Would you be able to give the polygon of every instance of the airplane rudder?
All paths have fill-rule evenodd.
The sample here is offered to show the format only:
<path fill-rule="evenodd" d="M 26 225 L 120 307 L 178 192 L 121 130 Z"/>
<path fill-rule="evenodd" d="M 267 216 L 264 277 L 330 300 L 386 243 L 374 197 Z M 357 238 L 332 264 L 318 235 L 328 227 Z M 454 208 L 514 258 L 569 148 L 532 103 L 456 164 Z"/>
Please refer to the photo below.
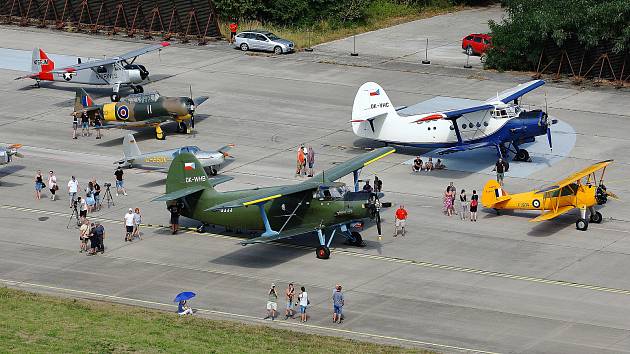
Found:
<path fill-rule="evenodd" d="M 167 193 L 186 188 L 202 185 L 207 188 L 211 188 L 206 172 L 204 170 L 203 166 L 192 153 L 181 153 L 172 161 L 167 175 L 166 188 Z"/>
<path fill-rule="evenodd" d="M 48 55 L 41 48 L 37 48 L 38 52 L 38 56 L 41 63 L 40 71 L 45 72 L 54 70 L 54 61 L 48 57 Z"/>
<path fill-rule="evenodd" d="M 123 151 L 125 158 L 130 158 L 141 155 L 141 152 L 139 148 L 135 139 L 134 135 L 130 133 L 126 135 L 123 141 Z"/>
<path fill-rule="evenodd" d="M 365 119 L 386 113 L 395 113 L 395 110 L 385 90 L 378 84 L 374 82 L 365 82 L 358 90 L 354 101 L 352 113 L 352 119 L 355 120 Z"/>

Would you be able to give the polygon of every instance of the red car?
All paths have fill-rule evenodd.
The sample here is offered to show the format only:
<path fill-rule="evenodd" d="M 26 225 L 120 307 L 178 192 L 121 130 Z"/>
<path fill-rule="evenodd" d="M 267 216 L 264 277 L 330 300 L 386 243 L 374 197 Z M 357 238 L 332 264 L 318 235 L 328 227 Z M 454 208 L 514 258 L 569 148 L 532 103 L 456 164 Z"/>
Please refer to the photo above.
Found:
<path fill-rule="evenodd" d="M 468 55 L 482 55 L 488 48 L 492 46 L 492 37 L 487 34 L 471 34 L 462 39 L 462 49 L 465 50 Z"/>

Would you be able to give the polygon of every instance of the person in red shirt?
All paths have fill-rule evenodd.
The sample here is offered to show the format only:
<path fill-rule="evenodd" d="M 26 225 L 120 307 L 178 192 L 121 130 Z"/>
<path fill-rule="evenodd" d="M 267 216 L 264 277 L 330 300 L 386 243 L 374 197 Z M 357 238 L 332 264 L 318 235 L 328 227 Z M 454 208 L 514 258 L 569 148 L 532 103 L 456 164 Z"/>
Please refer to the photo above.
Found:
<path fill-rule="evenodd" d="M 238 29 L 238 23 L 237 21 L 233 19 L 231 23 L 230 22 L 229 27 L 231 34 L 230 39 L 230 43 L 233 43 L 235 39 L 236 34 Z"/>
<path fill-rule="evenodd" d="M 395 213 L 395 222 L 394 237 L 397 237 L 400 228 L 402 237 L 403 236 L 405 236 L 405 226 L 408 213 L 404 207 L 405 206 L 401 204 Z"/>

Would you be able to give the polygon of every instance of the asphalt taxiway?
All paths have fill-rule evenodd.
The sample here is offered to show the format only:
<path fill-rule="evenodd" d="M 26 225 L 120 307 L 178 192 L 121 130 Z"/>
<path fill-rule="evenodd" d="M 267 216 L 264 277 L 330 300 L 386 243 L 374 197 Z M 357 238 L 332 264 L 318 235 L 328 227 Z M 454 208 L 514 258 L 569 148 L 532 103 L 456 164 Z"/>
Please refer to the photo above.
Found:
<path fill-rule="evenodd" d="M 70 140 L 73 89 L 65 84 L 43 85 L 38 90 L 25 81 L 12 81 L 22 73 L 4 69 L 0 73 L 0 143 L 22 143 L 25 157 L 0 168 L 0 282 L 11 286 L 76 297 L 96 298 L 172 310 L 172 296 L 185 289 L 198 293 L 192 305 L 206 316 L 257 322 L 264 316 L 267 286 L 274 281 L 282 291 L 289 281 L 308 288 L 312 303 L 308 327 L 293 321 L 275 321 L 275 326 L 409 346 L 427 347 L 446 352 L 469 351 L 547 353 L 617 353 L 630 351 L 630 223 L 628 203 L 611 201 L 602 210 L 604 222 L 583 233 L 574 229 L 574 213 L 536 225 L 527 221 L 534 214 L 516 213 L 498 216 L 482 210 L 476 223 L 442 215 L 442 193 L 451 180 L 458 189 L 480 190 L 488 174 L 451 170 L 413 175 L 405 162 L 419 152 L 405 148 L 369 166 L 362 176 L 383 178 L 387 201 L 404 204 L 410 212 L 407 237 L 391 238 L 393 210 L 384 212 L 385 239 L 377 241 L 374 226 L 364 231 L 365 247 L 357 248 L 335 241 L 331 260 L 316 260 L 314 252 L 315 238 L 306 236 L 268 245 L 240 246 L 237 241 L 247 235 L 187 232 L 174 236 L 161 226 L 169 220 L 163 204 L 149 201 L 164 191 L 164 173 L 126 170 L 127 197 L 114 197 L 116 204 L 89 217 L 102 220 L 107 230 L 105 254 L 89 258 L 79 252 L 78 230 L 67 227 L 70 209 L 63 188 L 72 174 L 82 183 L 94 176 L 102 182 L 113 180 L 114 161 L 120 158 L 123 131 L 108 131 L 100 142 L 93 137 Z M 482 100 L 530 78 L 523 75 L 463 71 L 446 67 L 424 67 L 395 59 L 386 63 L 366 56 L 356 59 L 313 53 L 300 53 L 288 56 L 248 55 L 218 43 L 203 47 L 174 45 L 161 53 L 144 56 L 141 61 L 160 80 L 146 86 L 167 95 L 186 95 L 190 84 L 195 95 L 208 95 L 211 99 L 199 108 L 195 135 L 167 134 L 167 141 L 153 141 L 151 131 L 136 134 L 146 151 L 191 144 L 209 148 L 234 143 L 235 160 L 221 172 L 236 178 L 217 187 L 222 190 L 297 182 L 294 172 L 295 149 L 301 143 L 311 144 L 316 150 L 318 171 L 378 145 L 353 136 L 349 125 L 351 106 L 357 88 L 365 81 L 380 82 L 392 100 L 405 106 L 438 95 Z M 566 156 L 524 177 L 506 176 L 506 190 L 517 192 L 544 185 L 596 161 L 613 158 L 616 162 L 606 171 L 607 187 L 625 199 L 630 173 L 628 92 L 602 88 L 581 88 L 560 83 L 546 85 L 548 110 L 575 130 L 575 146 Z M 123 52 L 139 47 L 140 43 L 41 30 L 0 27 L 0 47 L 29 51 L 36 45 L 51 53 L 92 57 Z M 59 201 L 34 200 L 33 181 L 36 170 L 55 170 L 62 187 Z M 128 207 L 141 207 L 144 219 L 143 240 L 124 243 L 122 217 Z M 343 283 L 347 300 L 345 324 L 337 325 L 331 323 L 330 292 L 335 283 Z M 544 90 L 537 90 L 526 97 L 529 104 L 544 105 Z M 97 101 L 108 101 L 109 88 L 90 88 Z"/>

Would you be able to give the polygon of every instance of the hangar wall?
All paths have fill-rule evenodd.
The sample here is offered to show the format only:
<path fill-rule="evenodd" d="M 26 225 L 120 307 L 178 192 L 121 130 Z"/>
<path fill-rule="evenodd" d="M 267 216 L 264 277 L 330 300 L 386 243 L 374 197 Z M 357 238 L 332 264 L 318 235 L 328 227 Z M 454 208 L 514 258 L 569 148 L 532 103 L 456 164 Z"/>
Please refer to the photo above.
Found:
<path fill-rule="evenodd" d="M 554 74 L 557 79 L 562 75 L 567 75 L 576 80 L 581 80 L 585 78 L 599 80 L 612 80 L 617 85 L 623 85 L 626 81 L 630 80 L 630 52 L 626 51 L 615 53 L 611 43 L 602 42 L 597 47 L 586 49 L 576 41 L 572 40 L 567 40 L 563 46 L 559 47 L 552 41 L 548 41 L 545 45 L 539 59 L 536 70 L 538 77 L 542 74 Z"/>
<path fill-rule="evenodd" d="M 221 37 L 216 10 L 211 0 L 0 0 L 0 23 L 7 24 L 56 28 L 60 30 L 77 31 L 89 33 L 119 34 L 131 37 L 138 36 L 147 39 L 158 37 L 168 40 L 176 39 L 185 42 L 193 40 L 203 43 Z"/>

